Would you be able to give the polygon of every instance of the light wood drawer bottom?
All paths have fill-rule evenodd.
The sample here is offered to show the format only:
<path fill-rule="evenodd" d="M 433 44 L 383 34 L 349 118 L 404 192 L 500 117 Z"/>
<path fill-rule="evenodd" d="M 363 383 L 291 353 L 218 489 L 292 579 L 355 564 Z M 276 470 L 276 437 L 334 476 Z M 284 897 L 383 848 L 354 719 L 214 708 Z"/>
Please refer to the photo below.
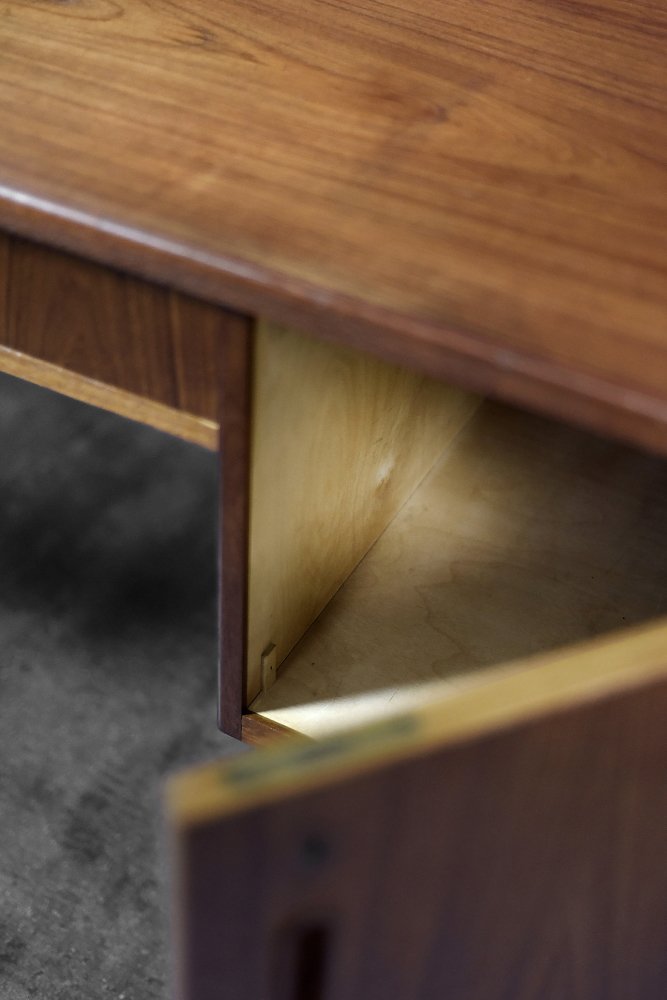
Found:
<path fill-rule="evenodd" d="M 252 710 L 271 720 L 314 737 L 433 702 L 489 666 L 551 650 L 660 616 L 667 596 L 667 462 L 511 408 L 486 403 L 469 421 L 284 662 L 275 684 L 252 703 Z"/>

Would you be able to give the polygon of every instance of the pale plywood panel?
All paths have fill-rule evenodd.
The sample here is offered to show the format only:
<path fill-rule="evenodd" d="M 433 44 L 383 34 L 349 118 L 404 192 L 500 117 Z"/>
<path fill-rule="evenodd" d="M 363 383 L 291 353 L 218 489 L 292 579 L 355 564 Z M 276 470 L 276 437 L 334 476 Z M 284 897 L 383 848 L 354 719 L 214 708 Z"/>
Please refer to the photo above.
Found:
<path fill-rule="evenodd" d="M 667 463 L 535 417 L 486 403 L 315 623 L 285 664 L 275 687 L 253 705 L 253 709 L 282 724 L 314 736 L 424 703 L 432 698 L 442 681 L 456 687 L 466 674 L 495 663 L 553 648 L 661 614 L 667 598 L 667 564 L 663 558 L 667 533 Z"/>
<path fill-rule="evenodd" d="M 279 663 L 313 621 L 478 406 L 477 398 L 347 349 L 311 339 L 275 325 L 258 324 L 255 345 L 251 506 L 248 664 L 248 702 L 259 694 L 261 652 L 273 642 Z"/>

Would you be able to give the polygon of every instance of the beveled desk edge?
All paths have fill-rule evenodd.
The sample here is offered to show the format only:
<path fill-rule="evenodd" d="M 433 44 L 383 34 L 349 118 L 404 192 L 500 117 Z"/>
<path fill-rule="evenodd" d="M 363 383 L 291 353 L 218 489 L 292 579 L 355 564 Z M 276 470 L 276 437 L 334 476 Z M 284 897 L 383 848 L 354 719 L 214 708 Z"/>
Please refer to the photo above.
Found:
<path fill-rule="evenodd" d="M 45 200 L 36 195 L 0 184 L 0 229 L 72 253 L 230 309 L 284 323 L 320 337 L 351 345 L 394 363 L 404 365 L 437 378 L 657 452 L 667 453 L 667 401 L 636 387 L 620 385 L 590 372 L 571 368 L 554 359 L 545 360 L 527 351 L 511 350 L 488 336 L 438 325 L 282 275 L 260 265 L 200 250 L 193 246 Z"/>

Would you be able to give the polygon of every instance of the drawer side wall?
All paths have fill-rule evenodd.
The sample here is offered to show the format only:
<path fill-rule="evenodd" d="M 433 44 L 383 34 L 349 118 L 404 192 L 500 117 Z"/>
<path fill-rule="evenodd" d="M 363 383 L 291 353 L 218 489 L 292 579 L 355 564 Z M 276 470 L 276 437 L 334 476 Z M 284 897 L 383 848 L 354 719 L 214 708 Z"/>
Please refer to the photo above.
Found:
<path fill-rule="evenodd" d="M 273 644 L 278 665 L 315 619 L 435 463 L 439 455 L 481 404 L 479 398 L 354 351 L 307 337 L 274 324 L 259 323 L 256 332 L 253 394 L 248 663 L 247 699 L 249 704 L 261 691 L 261 654 Z"/>

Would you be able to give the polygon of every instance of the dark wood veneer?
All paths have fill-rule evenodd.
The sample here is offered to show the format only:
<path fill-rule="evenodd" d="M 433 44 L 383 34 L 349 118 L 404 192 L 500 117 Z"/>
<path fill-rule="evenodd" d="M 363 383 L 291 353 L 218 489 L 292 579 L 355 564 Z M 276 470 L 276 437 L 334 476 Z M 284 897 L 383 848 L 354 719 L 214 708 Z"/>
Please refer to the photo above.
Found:
<path fill-rule="evenodd" d="M 220 7 L 200 0 L 91 6 L 10 0 L 0 23 L 0 225 L 234 308 L 342 340 L 469 386 L 664 451 L 667 416 L 667 191 L 665 91 L 667 21 L 656 0 L 579 5 L 506 0 L 483 9 L 464 0 L 390 4 L 232 2 Z"/>
<path fill-rule="evenodd" d="M 220 369 L 220 335 L 226 325 L 236 323 L 236 316 L 227 310 L 66 253 L 0 233 L 0 367 L 86 399 L 153 423 L 160 420 L 163 406 L 176 413 L 162 422 L 164 428 L 208 443 L 218 421 Z M 103 395 L 100 386 L 121 391 L 116 398 L 111 391 Z M 131 397 L 136 401 L 130 408 L 126 401 Z"/>
<path fill-rule="evenodd" d="M 276 745 L 288 738 L 293 738 L 297 736 L 293 731 L 273 721 L 251 712 L 247 712 L 242 718 L 242 736 L 243 742 L 256 747 L 264 747 Z"/>
<path fill-rule="evenodd" d="M 276 997 L 298 1000 L 298 986 L 275 977 L 292 933 L 306 946 L 310 932 L 324 936 L 311 959 L 325 956 L 323 996 L 330 1000 L 508 1000 L 628 1000 L 663 1000 L 667 978 L 667 853 L 664 763 L 667 750 L 667 683 L 660 683 L 521 724 L 507 731 L 439 748 L 413 759 L 384 765 L 363 776 L 340 775 L 291 795 L 288 778 L 300 768 L 294 751 L 285 751 L 283 794 L 236 814 L 187 824 L 178 830 L 180 928 L 182 1000 L 218 1000 L 225 983 L 236 1000 Z M 313 743 L 312 760 L 335 758 L 335 748 Z M 277 764 L 266 756 L 267 772 Z"/>
<path fill-rule="evenodd" d="M 250 426 L 252 339 L 248 322 L 240 319 L 236 325 L 221 330 L 220 342 L 221 358 L 220 433 L 220 505 L 219 550 L 220 606 L 220 666 L 218 719 L 221 730 L 241 740 L 245 692 L 247 628 L 249 500 L 250 466 Z"/>

